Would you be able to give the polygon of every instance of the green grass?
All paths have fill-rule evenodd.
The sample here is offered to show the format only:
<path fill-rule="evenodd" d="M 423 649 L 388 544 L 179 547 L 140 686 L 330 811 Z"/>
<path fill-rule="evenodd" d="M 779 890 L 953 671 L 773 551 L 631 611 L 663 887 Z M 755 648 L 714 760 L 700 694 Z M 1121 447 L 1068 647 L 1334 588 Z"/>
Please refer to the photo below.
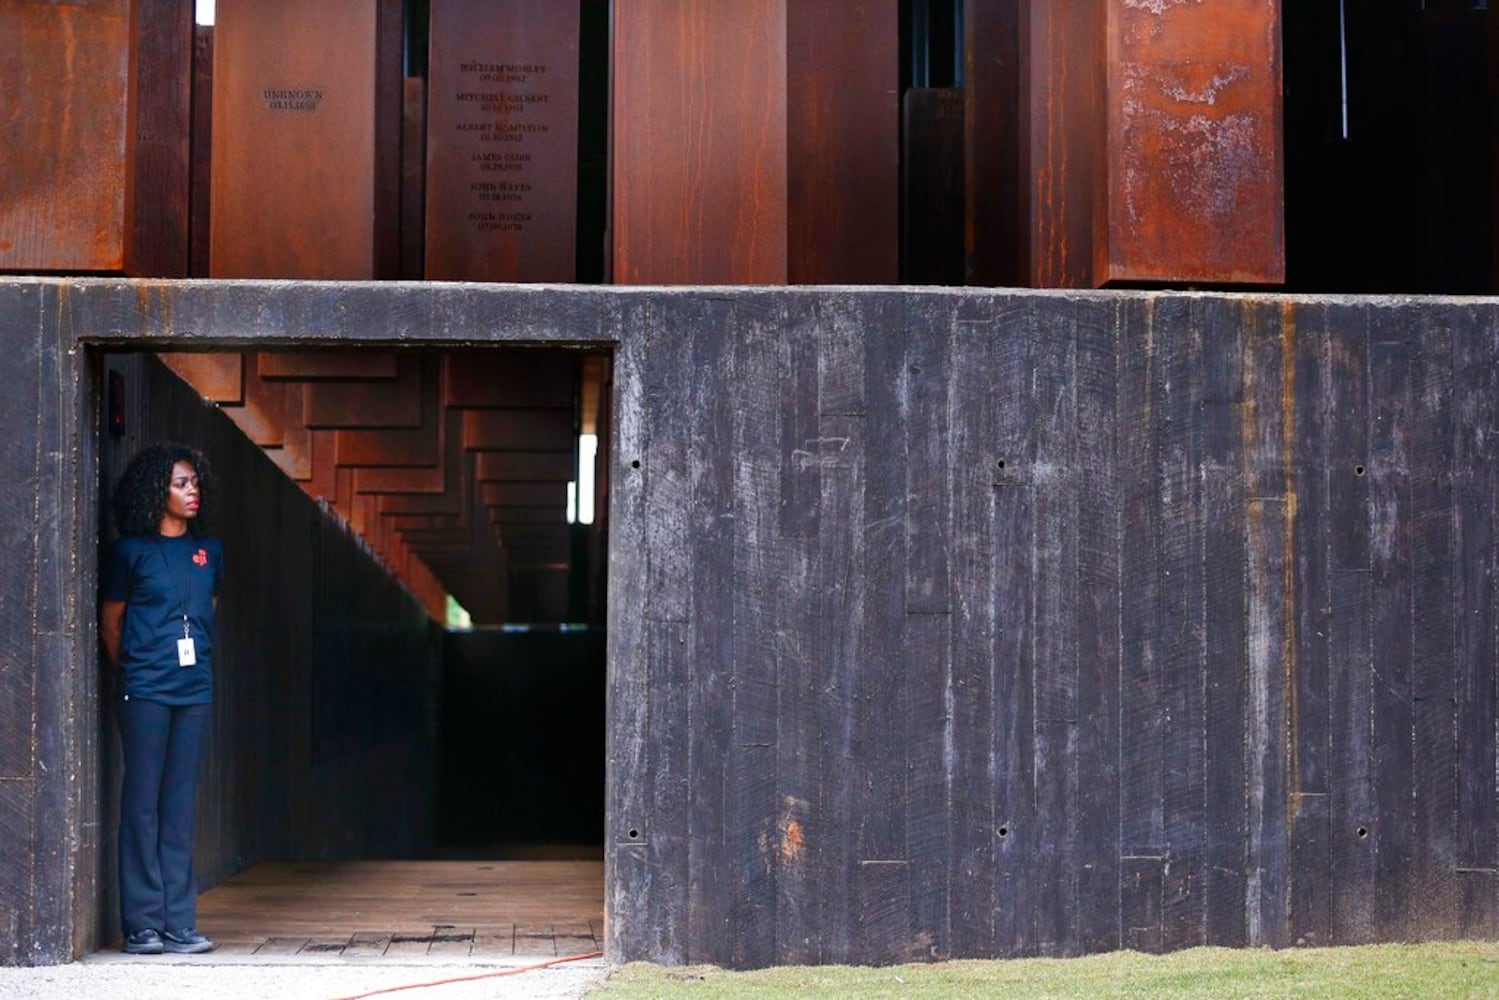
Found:
<path fill-rule="evenodd" d="M 1263 998 L 1333 998 L 1337 1000 L 1389 1000 L 1393 998 L 1499 998 L 1499 943 L 1458 942 L 1275 951 L 1198 948 L 1162 956 L 1125 952 L 1071 959 L 1034 959 L 1003 961 L 963 961 L 878 968 L 845 967 L 780 967 L 750 972 L 730 972 L 707 966 L 667 968 L 638 963 L 615 968 L 604 985 L 589 996 L 603 1000 L 646 998 L 765 998 L 792 996 L 879 998 L 998 997 L 1007 1000 L 1063 1000 L 1105 997 L 1123 998 L 1245 1000 Z"/>

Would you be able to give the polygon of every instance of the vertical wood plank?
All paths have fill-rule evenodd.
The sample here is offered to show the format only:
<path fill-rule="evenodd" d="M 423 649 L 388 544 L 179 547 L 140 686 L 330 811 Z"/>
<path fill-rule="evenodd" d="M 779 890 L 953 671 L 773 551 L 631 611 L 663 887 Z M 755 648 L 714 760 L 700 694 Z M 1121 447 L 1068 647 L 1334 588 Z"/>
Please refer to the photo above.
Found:
<path fill-rule="evenodd" d="M 861 483 L 860 560 L 850 568 L 861 576 L 861 600 L 847 610 L 858 622 L 856 653 L 849 694 L 853 702 L 854 727 L 850 777 L 854 784 L 850 831 L 854 861 L 854 957 L 861 962 L 876 961 L 875 956 L 906 956 L 909 945 L 909 888 L 906 864 L 907 820 L 905 794 L 909 708 L 909 674 L 883 666 L 905 643 L 908 579 L 908 467 L 900 458 L 913 450 L 912 389 L 905 339 L 867 338 L 865 362 L 865 434 L 895 460 L 863 462 Z M 906 330 L 919 303 L 894 299 L 883 318 Z M 931 371 L 929 377 L 940 382 L 940 371 Z"/>
<path fill-rule="evenodd" d="M 1031 335 L 1036 338 L 1036 361 L 1033 376 L 1035 529 L 1031 566 L 1034 595 L 1032 645 L 1034 665 L 1036 849 L 1032 939 L 1037 954 L 1064 955 L 1076 951 L 1079 870 L 1077 841 L 1080 776 L 1078 766 L 1078 513 L 1076 343 L 1075 307 L 1070 299 L 1057 298 L 1038 303 Z"/>
<path fill-rule="evenodd" d="M 1411 684 L 1413 740 L 1412 753 L 1412 894 L 1409 907 L 1410 935 L 1422 938 L 1453 935 L 1457 931 L 1458 889 L 1455 876 L 1459 824 L 1456 671 L 1457 567 L 1463 556 L 1455 546 L 1453 494 L 1453 319 L 1435 305 L 1425 304 L 1412 308 L 1417 353 L 1411 360 L 1411 423 L 1408 434 L 1411 553 Z"/>
<path fill-rule="evenodd" d="M 1495 400 L 1499 398 L 1499 330 L 1470 307 L 1463 310 L 1452 334 L 1453 366 L 1454 487 L 1457 621 L 1456 632 L 1457 787 L 1458 829 L 1456 868 L 1470 870 L 1460 877 L 1459 924 L 1455 931 L 1465 936 L 1481 936 L 1499 920 L 1499 893 L 1494 886 L 1494 870 L 1499 868 L 1499 757 L 1495 735 L 1499 728 L 1499 648 L 1499 609 L 1496 604 L 1499 570 L 1499 549 L 1491 500 L 1499 486 L 1499 464 L 1494 434 Z"/>
<path fill-rule="evenodd" d="M 1374 815 L 1370 829 L 1375 853 L 1373 910 L 1376 933 L 1383 939 L 1404 937 L 1412 857 L 1412 749 L 1414 740 L 1411 696 L 1412 580 L 1407 568 L 1412 564 L 1410 496 L 1411 370 L 1408 318 L 1387 307 L 1370 310 L 1369 483 L 1371 532 L 1371 616 L 1373 696 L 1371 757 L 1373 764 Z"/>
<path fill-rule="evenodd" d="M 1120 463 L 1132 460 L 1117 449 L 1120 432 L 1114 419 L 1118 408 L 1122 306 L 1114 301 L 1088 299 L 1075 302 L 1077 395 L 1076 458 L 1078 637 L 1077 719 L 1078 826 L 1077 831 L 1077 950 L 1086 953 L 1117 949 L 1123 945 L 1119 920 L 1119 724 L 1121 569 Z"/>
<path fill-rule="evenodd" d="M 1154 952 L 1161 948 L 1161 874 L 1166 845 L 1164 822 L 1164 707 L 1160 699 L 1161 671 L 1156 605 L 1160 599 L 1161 571 L 1158 541 L 1165 524 L 1155 477 L 1163 456 L 1157 433 L 1162 359 L 1152 299 L 1130 301 L 1124 320 L 1118 414 L 1121 456 L 1129 456 L 1128 465 L 1121 470 L 1121 578 L 1132 582 L 1121 595 L 1120 785 L 1120 841 L 1121 863 L 1120 918 L 1125 946 Z"/>
<path fill-rule="evenodd" d="M 1046 891 L 1037 863 L 1043 839 L 1042 824 L 1051 820 L 1038 814 L 1037 682 L 1043 667 L 1037 660 L 1037 611 L 1036 548 L 1043 487 L 1035 403 L 1038 392 L 1035 378 L 1045 337 L 1039 329 L 1034 302 L 1000 298 L 989 304 L 988 317 L 974 330 L 989 340 L 984 363 L 967 377 L 984 379 L 985 389 L 974 386 L 964 395 L 971 400 L 990 392 L 997 396 L 991 416 L 979 424 L 989 437 L 979 469 L 988 470 L 992 487 L 991 522 L 984 528 L 989 542 L 985 577 L 988 611 L 975 622 L 984 630 L 971 652 L 964 648 L 972 640 L 962 637 L 957 653 L 959 694 L 971 704 L 972 720 L 989 738 L 958 736 L 971 741 L 968 776 L 955 779 L 955 797 L 981 782 L 992 788 L 992 800 L 977 802 L 962 840 L 974 864 L 992 864 L 992 915 L 979 915 L 974 931 L 982 933 L 992 925 L 992 954 L 1035 954 L 1035 916 L 1039 893 Z M 959 866 L 954 872 L 954 898 L 968 871 Z M 970 905 L 983 906 L 985 885 L 979 884 Z M 975 921 L 975 916 L 954 907 L 954 920 Z"/>
<path fill-rule="evenodd" d="M 634 930 L 648 946 L 644 956 L 652 960 L 688 961 L 687 926 L 690 846 L 688 806 L 692 781 L 686 681 L 692 671 L 689 624 L 681 622 L 649 622 L 645 628 L 648 660 L 648 689 L 641 695 L 649 704 L 647 731 L 651 733 L 646 779 L 651 786 L 645 823 L 645 863 L 649 881 L 641 916 L 645 919 Z M 633 825 L 622 832 L 627 837 L 640 829 Z"/>
<path fill-rule="evenodd" d="M 951 332 L 953 313 L 947 300 L 912 298 L 908 304 L 904 357 L 899 371 L 895 373 L 900 411 L 908 414 L 904 437 L 904 493 L 906 497 L 902 529 L 906 569 L 903 598 L 905 613 L 946 613 L 951 609 L 952 591 L 949 568 L 949 522 L 952 487 L 947 444 L 950 433 Z"/>
<path fill-rule="evenodd" d="M 1202 304 L 1202 336 L 1205 343 L 1200 427 L 1205 588 L 1204 617 L 1207 682 L 1205 696 L 1205 769 L 1204 944 L 1242 948 L 1248 939 L 1245 903 L 1249 873 L 1248 840 L 1248 789 L 1245 742 L 1248 725 L 1247 617 L 1248 542 L 1244 517 L 1248 501 L 1241 466 L 1244 411 L 1243 336 L 1245 305 L 1216 299 Z"/>
<path fill-rule="evenodd" d="M 906 619 L 902 670 L 909 677 L 908 768 L 906 787 L 907 828 L 905 854 L 909 864 L 910 926 L 909 954 L 913 960 L 940 960 L 952 955 L 949 866 L 951 854 L 952 767 L 948 750 L 953 734 L 949 706 L 952 676 L 951 614 L 915 614 Z M 982 492 L 964 502 L 981 504 L 987 495 Z"/>
<path fill-rule="evenodd" d="M 690 661 L 686 698 L 689 766 L 688 811 L 688 961 L 733 964 L 737 949 L 735 911 L 745 900 L 744 872 L 734 851 L 739 831 L 731 827 L 736 790 L 733 705 L 735 672 L 734 626 L 731 603 L 734 580 L 733 529 L 725 520 L 732 512 L 735 464 L 717 459 L 732 453 L 735 400 L 728 388 L 735 377 L 733 346 L 739 334 L 733 299 L 673 299 L 669 316 L 674 330 L 693 333 L 679 351 L 686 371 L 663 396 L 661 435 L 677 438 L 686 456 L 686 502 L 675 534 L 661 543 L 676 548 L 683 568 L 690 566 L 691 588 L 683 597 L 692 626 L 689 636 Z"/>
<path fill-rule="evenodd" d="M 853 828 L 856 789 L 850 761 L 853 755 L 856 724 L 853 696 L 858 680 L 858 658 L 862 631 L 864 498 L 862 488 L 866 455 L 865 427 L 862 416 L 824 415 L 820 422 L 822 440 L 844 442 L 828 452 L 823 465 L 817 562 L 824 584 L 817 598 L 817 625 L 813 640 L 817 662 L 824 665 L 819 705 L 820 757 L 824 762 L 820 800 L 831 826 L 823 842 L 812 847 L 823 893 L 822 914 L 823 960 L 848 963 L 853 957 Z"/>
<path fill-rule="evenodd" d="M 1001 946 L 994 939 L 994 918 L 1017 903 L 1007 886 L 1002 903 L 995 905 L 999 874 L 992 871 L 996 834 L 994 795 L 988 792 L 995 782 L 992 677 L 996 652 L 993 555 L 997 522 L 995 480 L 997 411 L 1000 398 L 1024 384 L 1017 371 L 997 371 L 992 361 L 1000 355 L 1001 331 L 983 319 L 989 309 L 975 305 L 960 312 L 953 326 L 951 396 L 953 408 L 966 416 L 951 427 L 953 490 L 951 568 L 954 592 L 972 596 L 954 603 L 951 613 L 951 652 L 943 694 L 946 723 L 944 762 L 949 801 L 945 882 L 950 930 L 945 950 L 953 957 L 997 953 Z M 990 372 L 1004 387 L 1004 393 L 991 392 L 994 382 L 984 387 L 979 372 Z"/>
<path fill-rule="evenodd" d="M 822 592 L 818 558 L 823 465 L 848 442 L 824 442 L 819 422 L 818 376 L 821 339 L 828 317 L 810 299 L 788 298 L 778 379 L 787 396 L 781 407 L 780 492 L 776 530 L 783 546 L 783 574 L 778 585 L 784 629 L 797 639 L 777 642 L 780 659 L 776 743 L 776 792 L 779 796 L 776 830 L 776 952 L 779 962 L 815 963 L 821 960 L 823 890 L 815 860 L 838 829 L 822 798 L 823 734 L 820 730 L 820 705 L 825 666 L 816 649 L 818 595 Z"/>
<path fill-rule="evenodd" d="M 1247 933 L 1250 946 L 1274 946 L 1284 943 L 1288 905 L 1285 890 L 1287 856 L 1286 755 L 1284 737 L 1284 652 L 1287 639 L 1284 622 L 1286 533 L 1290 530 L 1284 498 L 1251 497 L 1248 502 L 1248 689 L 1250 714 L 1247 732 L 1249 792 L 1248 842 L 1250 866 L 1246 885 Z"/>
<path fill-rule="evenodd" d="M 1164 709 L 1163 822 L 1169 865 L 1163 874 L 1162 948 L 1173 950 L 1199 943 L 1204 936 L 1205 792 L 1205 586 L 1200 403 L 1203 396 L 1203 359 L 1202 316 L 1196 299 L 1168 298 L 1158 304 L 1154 319 L 1164 376 L 1157 393 L 1156 432 L 1161 438 L 1161 463 L 1157 472 L 1161 514 L 1159 599 L 1160 695 Z"/>
<path fill-rule="evenodd" d="M 1288 493 L 1294 506 L 1292 591 L 1296 616 L 1293 657 L 1294 677 L 1288 692 L 1289 733 L 1291 762 L 1291 862 L 1290 940 L 1298 945 L 1319 946 L 1331 941 L 1330 872 L 1330 807 L 1327 801 L 1329 760 L 1331 592 L 1328 571 L 1328 484 L 1327 339 L 1324 314 L 1314 308 L 1305 312 L 1288 304 L 1282 307 L 1282 340 L 1289 340 L 1291 389 L 1294 400 L 1283 425 L 1283 460 L 1292 463 Z"/>
<path fill-rule="evenodd" d="M 776 797 L 777 723 L 785 614 L 782 589 L 769 583 L 786 579 L 777 507 L 781 494 L 781 358 L 785 320 L 784 300 L 777 296 L 741 304 L 735 311 L 731 361 L 725 381 L 733 400 L 730 428 L 733 488 L 729 501 L 732 577 L 729 605 L 732 615 L 732 704 L 733 722 L 727 826 L 739 883 L 730 916 L 735 965 L 761 967 L 775 962 L 779 802 Z"/>
<path fill-rule="evenodd" d="M 605 827 L 606 886 L 606 949 L 616 961 L 641 960 L 659 954 L 666 960 L 686 961 L 681 939 L 684 923 L 685 855 L 680 838 L 686 827 L 680 809 L 673 815 L 667 795 L 687 781 L 685 764 L 671 751 L 672 743 L 652 740 L 652 693 L 668 699 L 680 689 L 660 684 L 654 672 L 658 667 L 672 677 L 679 671 L 670 655 L 683 638 L 670 632 L 652 634 L 643 609 L 648 607 L 648 569 L 646 483 L 653 470 L 642 461 L 650 453 L 648 431 L 651 421 L 644 346 L 650 333 L 651 306 L 637 301 L 618 314 L 619 323 L 633 332 L 615 354 L 614 414 L 608 519 L 617 549 L 608 562 L 608 773 Z M 667 705 L 657 709 L 657 722 L 680 716 Z M 659 872 L 653 868 L 670 860 L 675 866 Z"/>
<path fill-rule="evenodd" d="M 1326 386 L 1328 414 L 1328 558 L 1331 577 L 1329 663 L 1336 666 L 1330 679 L 1330 866 L 1332 933 L 1339 943 L 1365 944 L 1375 939 L 1372 909 L 1376 856 L 1373 832 L 1375 813 L 1372 761 L 1374 676 L 1372 639 L 1370 445 L 1370 353 L 1367 306 L 1329 305 L 1321 308 L 1327 330 L 1329 369 Z"/>
<path fill-rule="evenodd" d="M 1287 476 L 1289 468 L 1285 434 L 1294 375 L 1280 316 L 1262 308 L 1249 314 L 1254 319 L 1246 325 L 1244 444 L 1248 493 L 1247 516 L 1248 568 L 1247 603 L 1249 716 L 1246 731 L 1249 783 L 1249 871 L 1246 897 L 1249 944 L 1277 947 L 1287 943 L 1289 907 L 1288 888 L 1290 772 L 1287 725 L 1295 671 L 1295 607 L 1293 547 L 1296 514 Z"/>
<path fill-rule="evenodd" d="M 905 352 L 902 395 L 909 414 L 905 470 L 905 637 L 901 673 L 906 679 L 909 713 L 905 721 L 907 769 L 905 794 L 907 815 L 905 855 L 909 862 L 909 934 L 902 947 L 914 959 L 932 959 L 950 954 L 948 863 L 950 844 L 951 775 L 947 751 L 951 734 L 948 702 L 951 679 L 952 546 L 956 504 L 984 503 L 988 487 L 955 493 L 951 424 L 955 389 L 952 365 L 954 312 L 952 300 L 908 299 L 906 327 L 911 331 Z"/>

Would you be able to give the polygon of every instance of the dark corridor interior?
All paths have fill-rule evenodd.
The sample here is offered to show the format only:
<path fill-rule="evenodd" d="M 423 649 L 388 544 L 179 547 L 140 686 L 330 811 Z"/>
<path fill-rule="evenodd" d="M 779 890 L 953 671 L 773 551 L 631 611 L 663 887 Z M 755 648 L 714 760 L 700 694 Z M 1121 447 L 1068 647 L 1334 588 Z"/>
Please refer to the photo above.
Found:
<path fill-rule="evenodd" d="M 1498 12 L 1489 10 L 1491 0 L 1287 0 L 1283 5 L 1287 290 L 1313 292 L 1489 294 L 1499 290 L 1499 261 L 1495 255 L 1496 111 L 1499 107 Z"/>
<path fill-rule="evenodd" d="M 226 580 L 219 607 L 214 726 L 200 792 L 196 863 L 202 891 L 261 861 L 332 861 L 391 858 L 601 858 L 603 818 L 609 356 L 578 349 L 492 348 L 437 351 L 373 349 L 98 356 L 101 497 L 106 497 L 132 453 L 153 440 L 178 440 L 203 450 L 217 479 L 211 531 L 225 542 Z M 101 811 L 113 830 L 120 761 L 110 712 L 101 712 Z M 99 885 L 113 893 L 113 847 L 106 837 Z M 101 556 L 114 528 L 100 523 Z"/>

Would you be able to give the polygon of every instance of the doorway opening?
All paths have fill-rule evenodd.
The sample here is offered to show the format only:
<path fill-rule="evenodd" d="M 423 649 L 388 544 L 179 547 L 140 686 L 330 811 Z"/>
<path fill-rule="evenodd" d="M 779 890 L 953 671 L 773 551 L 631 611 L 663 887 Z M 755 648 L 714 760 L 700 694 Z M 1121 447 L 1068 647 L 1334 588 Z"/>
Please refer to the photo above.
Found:
<path fill-rule="evenodd" d="M 330 348 L 173 354 L 98 353 L 100 494 L 106 496 L 132 453 L 153 440 L 182 440 L 207 454 L 217 480 L 213 532 L 224 541 L 226 572 L 214 659 L 214 727 L 200 783 L 196 853 L 200 924 L 225 952 L 249 955 L 544 955 L 596 950 L 602 940 L 606 574 L 611 367 L 608 349 L 505 346 L 477 348 Z M 114 842 L 120 762 L 111 712 L 100 711 L 100 815 L 106 822 L 98 870 L 100 941 L 119 940 Z M 114 529 L 100 523 L 101 560 Z"/>

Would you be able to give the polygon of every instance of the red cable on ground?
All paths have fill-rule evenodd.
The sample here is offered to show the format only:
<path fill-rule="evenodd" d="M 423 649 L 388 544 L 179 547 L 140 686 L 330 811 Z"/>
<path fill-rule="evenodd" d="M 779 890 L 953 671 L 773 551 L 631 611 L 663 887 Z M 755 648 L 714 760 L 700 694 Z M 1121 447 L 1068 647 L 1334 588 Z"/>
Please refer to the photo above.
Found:
<path fill-rule="evenodd" d="M 448 978 L 427 982 L 404 985 L 379 989 L 349 997 L 337 998 L 337 1000 L 357 1000 L 382 994 L 414 989 L 434 987 L 449 984 L 515 975 L 564 963 L 602 957 L 604 953 L 600 950 L 551 960 L 517 968 L 466 976 Z"/>

